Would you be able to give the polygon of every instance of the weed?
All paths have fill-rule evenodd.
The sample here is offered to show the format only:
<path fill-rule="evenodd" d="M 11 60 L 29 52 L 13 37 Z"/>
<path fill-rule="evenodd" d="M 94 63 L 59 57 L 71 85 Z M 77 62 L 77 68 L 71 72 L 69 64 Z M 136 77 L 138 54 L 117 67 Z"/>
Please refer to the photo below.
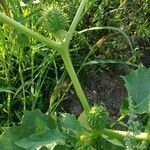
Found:
<path fill-rule="evenodd" d="M 5 150 L 6 149 L 41 149 L 88 149 L 92 150 L 97 149 L 107 149 L 110 144 L 111 149 L 125 149 L 126 146 L 129 149 L 135 149 L 134 141 L 143 141 L 138 146 L 144 150 L 150 141 L 149 132 L 150 121 L 148 121 L 144 131 L 140 131 L 136 133 L 137 126 L 136 122 L 130 123 L 136 119 L 135 114 L 146 113 L 149 115 L 149 100 L 150 82 L 149 78 L 150 74 L 150 70 L 143 67 L 140 67 L 123 78 L 128 91 L 129 101 L 129 106 L 128 111 L 130 112 L 129 116 L 128 127 L 129 131 L 123 131 L 112 129 L 113 125 L 107 127 L 108 113 L 104 107 L 95 105 L 95 106 L 91 108 L 83 91 L 80 84 L 76 73 L 74 69 L 70 55 L 70 48 L 73 44 L 71 40 L 76 32 L 77 26 L 87 11 L 91 10 L 92 6 L 94 5 L 95 1 L 82 0 L 78 8 L 74 18 L 67 30 L 67 19 L 59 9 L 53 8 L 47 13 L 46 20 L 46 28 L 42 30 L 39 24 L 43 19 L 41 15 L 36 12 L 41 11 L 40 7 L 34 8 L 34 5 L 28 1 L 24 1 L 25 5 L 23 9 L 17 1 L 8 3 L 15 9 L 10 11 L 5 4 L 1 2 L 2 9 L 8 16 L 0 12 L 0 21 L 5 23 L 1 25 L 0 37 L 2 37 L 0 50 L 1 54 L 1 69 L 2 67 L 0 82 L 5 81 L 5 86 L 8 89 L 2 87 L 0 91 L 5 91 L 6 95 L 3 98 L 7 100 L 3 102 L 6 106 L 6 111 L 8 118 L 8 126 L 12 123 L 13 117 L 11 109 L 12 104 L 17 103 L 14 98 L 20 99 L 22 109 L 25 114 L 22 120 L 22 124 L 17 127 L 9 127 L 4 129 L 4 133 L 0 136 L 0 147 Z M 59 81 L 58 69 L 55 58 L 58 52 L 64 63 L 66 69 L 71 79 L 71 82 L 66 91 L 70 88 L 72 82 L 84 110 L 78 120 L 73 115 L 62 113 L 54 113 L 55 108 L 62 101 L 64 94 L 58 103 L 54 103 L 60 92 L 60 88 L 65 78 L 66 72 L 65 70 Z M 40 92 L 45 84 L 45 80 L 53 64 L 55 80 L 57 84 L 51 97 L 51 101 L 47 115 L 42 114 L 40 111 L 35 109 L 40 97 L 42 97 Z M 119 32 L 126 40 L 133 54 L 134 50 L 130 40 L 126 33 L 122 30 L 118 28 L 109 26 L 106 24 L 108 26 L 87 28 L 77 33 L 80 34 L 95 30 L 111 30 Z M 91 54 L 94 53 L 94 47 L 91 47 L 85 39 L 87 45 L 89 46 L 90 51 L 83 61 L 78 72 L 80 71 Z M 115 12 L 122 9 L 125 4 L 127 8 L 126 1 L 121 2 L 119 10 L 111 10 L 109 13 Z M 129 65 L 133 65 L 132 56 L 125 64 Z M 37 57 L 40 56 L 40 65 L 36 65 Z M 15 112 L 16 115 L 20 122 L 21 114 Z M 107 0 L 106 3 L 100 2 L 100 4 L 105 5 L 108 9 Z M 137 107 L 133 108 L 132 98 Z M 110 63 L 116 63 L 116 61 L 110 61 L 106 60 Z M 14 82 L 17 86 L 17 89 L 13 87 Z M 35 32 L 36 28 L 39 30 L 39 33 Z M 101 41 L 98 41 L 98 45 L 100 45 Z M 39 15 L 40 19 L 36 20 Z M 72 1 L 72 5 L 76 2 Z M 27 112 L 27 108 L 31 110 Z M 26 17 L 22 19 L 23 15 Z M 118 63 L 124 63 L 122 61 Z M 21 42 L 23 39 L 24 43 Z M 25 6 L 30 5 L 30 7 Z"/>

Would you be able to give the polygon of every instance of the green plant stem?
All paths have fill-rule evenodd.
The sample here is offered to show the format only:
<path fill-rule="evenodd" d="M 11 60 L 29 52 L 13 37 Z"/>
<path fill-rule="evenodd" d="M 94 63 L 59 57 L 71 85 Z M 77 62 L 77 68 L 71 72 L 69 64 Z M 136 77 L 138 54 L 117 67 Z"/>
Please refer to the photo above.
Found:
<path fill-rule="evenodd" d="M 18 30 L 23 33 L 32 37 L 41 42 L 45 44 L 51 48 L 54 49 L 58 47 L 59 45 L 60 44 L 55 42 L 55 41 L 48 39 L 41 35 L 36 32 L 33 31 L 24 26 L 18 22 L 10 18 L 4 14 L 0 12 L 0 22 L 4 22 L 9 24 L 13 26 Z"/>
<path fill-rule="evenodd" d="M 79 22 L 81 18 L 82 14 L 84 11 L 86 4 L 88 1 L 89 0 L 82 0 L 76 14 L 70 27 L 68 33 L 66 37 L 66 44 L 69 45 L 71 39 L 75 31 L 76 27 Z"/>
<path fill-rule="evenodd" d="M 64 50 L 65 52 L 61 55 L 67 70 L 73 83 L 74 87 L 79 98 L 84 110 L 85 110 L 86 113 L 88 113 L 90 109 L 90 107 L 88 103 L 87 98 L 86 98 L 82 88 L 81 87 L 81 86 L 78 79 L 77 74 L 76 74 L 73 66 L 72 63 L 69 53 L 69 52 L 68 50 Z"/>
<path fill-rule="evenodd" d="M 145 131 L 149 133 L 150 133 L 150 113 L 149 116 L 146 127 Z"/>
<path fill-rule="evenodd" d="M 11 93 L 8 93 L 7 98 L 7 104 L 8 118 L 8 127 L 10 125 L 11 115 Z"/>
<path fill-rule="evenodd" d="M 19 72 L 21 83 L 23 87 L 22 89 L 23 91 L 23 110 L 26 111 L 26 102 L 25 93 L 25 89 L 24 84 L 25 86 L 24 81 L 23 72 L 22 74 L 23 71 L 21 65 L 21 61 L 19 64 Z"/>
<path fill-rule="evenodd" d="M 119 139 L 123 139 L 127 136 L 128 132 L 127 131 L 113 130 L 109 129 L 105 129 L 102 133 L 102 135 L 106 135 L 110 137 Z M 138 135 L 134 135 L 133 138 L 134 139 L 142 141 L 144 140 L 145 141 L 149 141 L 150 143 L 150 134 L 149 134 L 146 132 L 142 132 Z M 133 134 L 131 131 L 131 136 Z"/>
<path fill-rule="evenodd" d="M 23 33 L 36 39 L 50 47 L 59 52 L 62 57 L 63 60 L 67 70 L 71 78 L 76 91 L 82 105 L 86 113 L 89 112 L 90 107 L 85 96 L 83 91 L 79 82 L 76 74 L 73 67 L 69 53 L 68 44 L 66 42 L 58 43 L 54 41 L 47 39 L 41 35 L 29 29 L 17 22 L 12 19 L 1 13 L 0 14 L 1 21 L 3 21 L 14 26 L 16 29 Z M 82 11 L 82 8 L 84 11 L 85 4 L 87 0 L 84 0 L 80 3 L 83 4 L 79 6 L 82 7 L 78 10 Z M 71 31 L 72 34 L 74 29 L 78 22 L 79 21 L 77 17 L 78 16 L 79 18 L 79 15 L 78 15 L 75 17 L 78 21 L 76 23 L 76 20 L 73 26 L 73 30 L 72 28 Z M 71 37 L 72 35 L 73 34 L 68 35 Z"/>
<path fill-rule="evenodd" d="M 96 30 L 105 30 L 103 29 L 110 30 L 114 30 L 122 34 L 125 38 L 129 44 L 130 47 L 132 51 L 134 51 L 131 41 L 126 33 L 122 30 L 118 28 L 109 26 L 104 26 L 100 27 L 93 27 L 86 29 L 84 29 L 84 30 L 77 32 L 81 34 L 85 32 Z"/>
<path fill-rule="evenodd" d="M 69 90 L 72 85 L 72 81 L 71 81 L 68 86 L 64 93 L 63 94 L 60 99 L 56 104 L 52 106 L 52 104 L 54 104 L 55 99 L 56 101 L 57 95 L 58 94 L 54 93 L 55 94 L 50 97 L 52 98 L 50 98 L 52 103 L 51 104 L 49 108 L 48 113 L 52 112 L 50 111 L 55 111 L 55 110 L 58 106 L 63 100 L 66 94 Z M 91 55 L 92 54 L 93 54 L 95 50 L 94 49 L 94 48 L 90 46 L 90 43 L 89 45 L 87 41 L 86 43 L 87 45 L 90 49 L 89 53 L 87 55 L 84 59 L 78 71 L 77 70 L 77 75 L 78 75 L 84 65 L 84 64 Z M 65 74 L 64 72 L 60 79 L 60 85 L 56 85 L 55 89 L 53 90 L 56 91 L 57 88 L 61 86 L 65 78 Z"/>

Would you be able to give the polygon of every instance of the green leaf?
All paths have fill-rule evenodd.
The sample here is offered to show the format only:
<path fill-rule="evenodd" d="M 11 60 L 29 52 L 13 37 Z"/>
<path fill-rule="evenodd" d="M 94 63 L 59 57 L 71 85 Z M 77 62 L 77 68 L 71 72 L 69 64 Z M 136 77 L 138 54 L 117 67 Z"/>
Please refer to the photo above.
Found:
<path fill-rule="evenodd" d="M 22 124 L 20 126 L 16 127 L 6 128 L 2 128 L 4 129 L 4 133 L 1 135 L 0 140 L 0 148 L 2 148 L 4 150 L 13 150 L 11 149 L 17 150 L 21 150 L 23 149 L 19 147 L 14 143 L 22 139 L 30 136 L 34 134 L 40 134 L 44 133 L 48 130 L 52 130 L 56 128 L 56 124 L 54 119 L 51 117 L 43 114 L 38 110 L 36 110 L 32 112 L 26 111 L 22 121 Z"/>
<path fill-rule="evenodd" d="M 9 93 L 13 93 L 14 95 L 14 92 L 12 92 L 16 90 L 16 88 L 12 87 L 0 87 L 0 93 L 3 92 Z"/>
<path fill-rule="evenodd" d="M 56 145 L 55 147 L 51 147 L 51 144 L 44 146 L 39 149 L 40 150 L 70 150 L 70 147 L 68 147 L 65 145 Z"/>
<path fill-rule="evenodd" d="M 98 148 L 104 150 L 108 150 L 109 147 L 109 150 L 125 150 L 125 148 L 123 144 L 121 143 L 122 142 L 117 139 L 115 139 L 105 136 L 104 136 L 100 137 L 100 138 L 97 142 L 97 148 L 98 146 L 97 150 Z"/>
<path fill-rule="evenodd" d="M 3 135 L 0 137 L 0 149 L 5 150 L 24 150 L 24 149 L 19 147 L 15 145 L 13 141 L 12 141 L 7 137 Z"/>
<path fill-rule="evenodd" d="M 57 145 L 65 145 L 65 138 L 60 132 L 58 129 L 53 129 L 55 130 L 49 130 L 45 131 L 45 133 L 40 134 L 32 135 L 28 137 L 27 137 L 15 142 L 15 144 L 19 146 L 20 147 L 27 149 L 33 149 L 33 150 L 37 148 L 40 148 L 41 146 L 45 146 L 47 145 L 49 149 L 55 149 L 53 148 Z"/>
<path fill-rule="evenodd" d="M 3 44 L 5 43 L 5 37 L 4 32 L 3 34 L 1 27 L 0 29 L 0 43 Z"/>
<path fill-rule="evenodd" d="M 121 98 L 121 105 L 120 112 L 121 116 L 126 116 L 129 112 L 129 108 L 128 99 L 127 98 L 123 98 L 122 100 Z"/>
<path fill-rule="evenodd" d="M 87 143 L 84 143 L 80 141 L 78 142 L 77 142 L 74 148 L 76 150 L 96 150 L 96 149 L 92 147 L 92 146 Z"/>
<path fill-rule="evenodd" d="M 141 67 L 137 69 L 138 70 L 133 71 L 128 75 L 124 77 L 123 78 L 125 82 L 125 86 L 126 86 L 128 92 L 128 96 L 131 97 L 134 102 L 136 102 L 137 106 L 136 111 L 139 113 L 149 113 L 150 111 L 149 112 L 150 107 L 149 104 L 150 98 L 149 100 L 150 94 L 150 68 L 148 69 L 145 68 L 145 67 Z"/>
<path fill-rule="evenodd" d="M 64 113 L 61 113 L 59 118 L 58 122 L 61 128 L 62 127 L 64 129 L 69 130 L 73 132 L 78 133 L 81 135 L 82 134 L 86 132 L 84 131 L 87 131 L 84 127 L 80 125 L 79 121 L 77 121 L 76 117 L 73 115 L 68 114 Z"/>
<path fill-rule="evenodd" d="M 91 127 L 88 125 L 87 116 L 84 110 L 80 115 L 78 119 L 78 120 L 82 126 L 89 130 L 91 130 Z"/>
<path fill-rule="evenodd" d="M 22 121 L 22 123 L 21 127 L 27 128 L 26 129 L 26 133 L 27 131 L 31 134 L 28 134 L 28 135 L 41 133 L 44 132 L 49 129 L 53 129 L 56 128 L 56 124 L 54 119 L 50 116 L 42 114 L 39 110 L 35 110 L 31 112 L 30 111 L 26 111 Z"/>
<path fill-rule="evenodd" d="M 123 140 L 109 136 L 105 135 L 102 135 L 103 138 L 112 144 L 117 146 L 124 147 L 123 142 Z"/>

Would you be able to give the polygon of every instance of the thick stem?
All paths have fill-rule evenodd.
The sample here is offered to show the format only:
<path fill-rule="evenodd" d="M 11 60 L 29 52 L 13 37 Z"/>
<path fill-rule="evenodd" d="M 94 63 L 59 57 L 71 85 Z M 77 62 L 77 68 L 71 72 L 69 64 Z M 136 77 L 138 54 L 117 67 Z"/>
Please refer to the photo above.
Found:
<path fill-rule="evenodd" d="M 110 137 L 115 138 L 122 139 L 126 137 L 128 133 L 127 131 L 121 131 L 117 130 L 105 129 L 102 134 L 102 135 L 106 135 Z M 137 140 L 144 141 L 142 140 L 146 141 L 149 141 L 150 143 L 150 134 L 149 134 L 145 132 L 142 132 L 138 135 L 134 135 L 133 138 Z M 132 136 L 132 133 L 131 134 Z"/>
<path fill-rule="evenodd" d="M 41 35 L 27 28 L 21 24 L 19 22 L 15 21 L 4 14 L 0 12 L 0 22 L 4 22 L 14 26 L 15 28 L 16 29 L 25 34 L 32 37 L 37 40 L 45 44 L 51 48 L 54 49 L 58 46 L 59 46 L 59 44 L 52 40 L 48 39 Z"/>
<path fill-rule="evenodd" d="M 69 47 L 68 46 L 66 43 L 62 44 L 63 43 L 57 43 L 54 41 L 47 39 L 41 35 L 27 28 L 19 23 L 8 17 L 0 12 L 0 16 L 1 20 L 2 21 L 14 26 L 16 29 L 23 33 L 36 39 L 50 47 L 56 50 L 60 53 L 62 57 L 68 72 L 71 78 L 73 83 L 78 96 L 85 111 L 86 112 L 88 112 L 90 108 L 86 98 L 82 89 L 78 80 L 77 76 L 75 72 L 69 55 L 69 50 L 65 47 Z M 65 45 L 64 48 L 63 50 L 63 45 Z M 86 0 L 82 0 L 84 1 Z"/>
<path fill-rule="evenodd" d="M 87 98 L 86 98 L 82 88 L 81 87 L 81 86 L 78 79 L 77 74 L 76 74 L 73 66 L 72 63 L 69 53 L 70 52 L 66 49 L 65 48 L 64 53 L 61 53 L 62 58 L 64 62 L 66 68 L 69 74 L 72 81 L 77 94 L 79 98 L 85 112 L 88 113 L 90 109 L 90 107 L 88 103 Z"/>
<path fill-rule="evenodd" d="M 79 22 L 81 18 L 83 12 L 85 8 L 86 4 L 88 1 L 89 0 L 82 0 L 76 14 L 72 23 L 69 29 L 68 33 L 66 37 L 66 42 L 68 46 L 69 44 L 71 39 L 73 35 L 77 25 Z"/>

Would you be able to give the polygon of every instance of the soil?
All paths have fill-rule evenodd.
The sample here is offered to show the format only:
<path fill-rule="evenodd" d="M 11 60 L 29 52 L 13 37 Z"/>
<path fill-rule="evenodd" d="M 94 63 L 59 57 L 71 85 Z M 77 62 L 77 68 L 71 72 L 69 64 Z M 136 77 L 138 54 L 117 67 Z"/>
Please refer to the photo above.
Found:
<path fill-rule="evenodd" d="M 91 70 L 85 71 L 85 70 L 80 73 L 79 78 L 82 82 L 82 86 L 85 92 L 85 94 L 88 100 L 90 105 L 94 105 L 94 103 L 98 104 L 104 104 L 107 108 L 110 114 L 110 118 L 115 118 L 119 116 L 119 112 L 121 103 L 121 99 L 127 97 L 127 91 L 124 85 L 124 82 L 120 75 L 125 75 L 129 73 L 130 69 L 129 68 L 124 66 L 122 71 L 122 69 L 118 69 L 120 67 L 116 67 L 112 70 L 114 70 L 117 68 L 116 72 L 110 71 L 98 71 L 100 72 L 93 71 L 91 74 Z M 71 89 L 68 93 L 66 99 L 63 101 L 62 106 L 63 111 L 71 113 L 76 115 L 78 117 L 83 110 L 79 100 L 73 88 L 71 88 Z M 150 67 L 150 39 L 147 40 L 145 39 L 138 38 L 134 41 L 136 41 L 136 46 L 138 46 L 143 55 L 141 57 L 138 63 L 142 63 L 145 67 Z M 111 66 L 111 70 L 114 66 Z"/>
<path fill-rule="evenodd" d="M 119 111 L 121 103 L 121 99 L 127 96 L 127 92 L 125 87 L 124 86 L 124 82 L 122 78 L 118 75 L 114 73 L 107 71 L 103 72 L 99 72 L 95 73 L 95 71 L 93 74 L 85 72 L 81 72 L 82 77 L 80 77 L 84 79 L 83 83 L 82 81 L 82 86 L 85 92 L 87 98 L 91 106 L 95 105 L 94 104 L 94 103 L 99 105 L 100 104 L 105 105 L 110 114 L 111 119 L 112 118 L 115 118 L 119 116 Z M 83 110 L 79 100 L 73 88 L 72 88 L 67 95 L 67 96 L 63 103 L 62 102 L 62 107 L 65 112 L 68 112 L 76 115 L 78 117 Z"/>

